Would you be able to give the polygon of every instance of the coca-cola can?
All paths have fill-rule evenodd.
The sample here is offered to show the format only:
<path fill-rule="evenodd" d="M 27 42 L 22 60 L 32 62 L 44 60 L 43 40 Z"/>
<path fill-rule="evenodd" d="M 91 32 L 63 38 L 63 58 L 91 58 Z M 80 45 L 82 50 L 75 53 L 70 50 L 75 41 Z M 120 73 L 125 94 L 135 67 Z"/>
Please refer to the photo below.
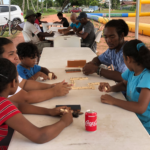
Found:
<path fill-rule="evenodd" d="M 85 114 L 85 130 L 90 132 L 98 130 L 97 129 L 97 112 L 96 112 L 92 110 L 87 110 Z"/>

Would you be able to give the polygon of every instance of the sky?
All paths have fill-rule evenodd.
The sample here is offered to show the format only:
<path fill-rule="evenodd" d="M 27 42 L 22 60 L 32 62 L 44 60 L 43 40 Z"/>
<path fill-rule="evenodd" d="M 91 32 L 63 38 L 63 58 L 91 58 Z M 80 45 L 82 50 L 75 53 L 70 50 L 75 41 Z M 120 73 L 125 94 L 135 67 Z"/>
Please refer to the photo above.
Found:
<path fill-rule="evenodd" d="M 9 4 L 9 0 L 3 0 L 4 4 Z"/>

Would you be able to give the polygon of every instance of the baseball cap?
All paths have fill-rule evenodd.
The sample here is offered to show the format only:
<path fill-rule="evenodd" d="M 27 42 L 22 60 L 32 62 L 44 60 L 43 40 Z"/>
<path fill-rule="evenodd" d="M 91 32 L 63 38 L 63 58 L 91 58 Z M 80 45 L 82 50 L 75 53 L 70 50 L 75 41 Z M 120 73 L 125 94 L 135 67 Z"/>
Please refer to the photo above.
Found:
<path fill-rule="evenodd" d="M 87 18 L 87 14 L 85 12 L 81 12 L 77 18 L 77 20 L 81 20 L 83 18 Z"/>

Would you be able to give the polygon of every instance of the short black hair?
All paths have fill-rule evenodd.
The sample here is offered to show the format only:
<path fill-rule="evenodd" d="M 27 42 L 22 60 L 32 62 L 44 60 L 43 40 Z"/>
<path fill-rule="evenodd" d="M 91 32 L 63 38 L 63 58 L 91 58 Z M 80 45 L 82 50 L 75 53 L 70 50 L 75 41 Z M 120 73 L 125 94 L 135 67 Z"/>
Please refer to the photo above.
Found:
<path fill-rule="evenodd" d="M 62 12 L 58 12 L 57 15 L 58 16 L 62 16 L 63 18 L 63 16 Z"/>
<path fill-rule="evenodd" d="M 119 38 L 123 32 L 125 37 L 126 35 L 127 37 L 129 30 L 129 28 L 125 21 L 121 19 L 117 19 L 119 20 L 110 20 L 110 21 L 106 23 L 105 28 L 108 27 L 112 27 L 116 28 L 116 30 L 118 34 Z"/>
<path fill-rule="evenodd" d="M 13 43 L 11 40 L 6 38 L 0 37 L 0 57 L 2 57 L 3 52 L 4 54 L 4 50 L 3 46 L 7 45 L 8 44 Z"/>
<path fill-rule="evenodd" d="M 17 79 L 17 72 L 16 67 L 12 62 L 7 59 L 3 58 L 0 58 L 0 93 L 6 89 L 7 88 L 7 84 L 11 82 L 15 79 Z"/>
<path fill-rule="evenodd" d="M 138 65 L 142 65 L 143 67 L 149 69 L 150 71 L 150 51 L 147 47 L 143 45 L 143 47 L 142 45 L 138 51 L 137 46 L 140 43 L 142 43 L 142 41 L 135 39 L 133 40 L 132 40 L 126 43 L 123 48 L 123 53 L 126 59 L 128 57 L 126 56 L 132 57 Z"/>
<path fill-rule="evenodd" d="M 35 58 L 36 56 L 39 57 L 39 54 L 37 46 L 31 43 L 28 43 L 24 42 L 17 45 L 17 53 L 19 57 L 23 58 L 27 57 L 31 58 Z"/>
<path fill-rule="evenodd" d="M 40 17 L 42 14 L 40 13 L 36 13 L 36 18 Z"/>

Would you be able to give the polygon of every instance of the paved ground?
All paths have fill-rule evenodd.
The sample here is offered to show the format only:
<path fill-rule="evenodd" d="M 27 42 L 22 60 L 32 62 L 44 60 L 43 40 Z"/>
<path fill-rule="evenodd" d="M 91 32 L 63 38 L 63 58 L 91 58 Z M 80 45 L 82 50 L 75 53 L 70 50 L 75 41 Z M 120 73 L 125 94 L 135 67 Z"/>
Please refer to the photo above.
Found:
<path fill-rule="evenodd" d="M 105 51 L 106 51 L 108 47 L 106 43 L 104 38 L 102 36 L 100 43 L 99 42 L 97 47 L 98 55 L 99 55 Z M 150 38 L 149 36 L 139 35 L 139 39 L 142 40 L 150 49 Z M 21 42 L 25 42 L 24 41 L 22 33 L 19 33 L 16 38 L 13 39 L 13 41 L 15 44 L 16 45 Z M 42 20 L 45 20 L 49 22 L 59 21 L 58 20 L 57 15 L 49 15 L 51 16 L 47 16 Z M 146 23 L 150 24 L 150 17 L 140 17 L 140 23 Z M 134 39 L 135 35 L 135 33 L 133 33 L 129 32 L 128 36 L 124 39 L 127 40 L 128 40 L 128 41 L 132 39 Z M 135 17 L 131 17 L 125 18 L 126 17 L 122 18 L 112 18 L 115 19 L 124 19 L 126 21 L 130 21 L 135 22 Z M 95 27 L 99 27 L 99 23 L 95 22 L 93 22 Z M 67 17 L 69 21 L 71 20 L 69 19 L 71 18 Z"/>

